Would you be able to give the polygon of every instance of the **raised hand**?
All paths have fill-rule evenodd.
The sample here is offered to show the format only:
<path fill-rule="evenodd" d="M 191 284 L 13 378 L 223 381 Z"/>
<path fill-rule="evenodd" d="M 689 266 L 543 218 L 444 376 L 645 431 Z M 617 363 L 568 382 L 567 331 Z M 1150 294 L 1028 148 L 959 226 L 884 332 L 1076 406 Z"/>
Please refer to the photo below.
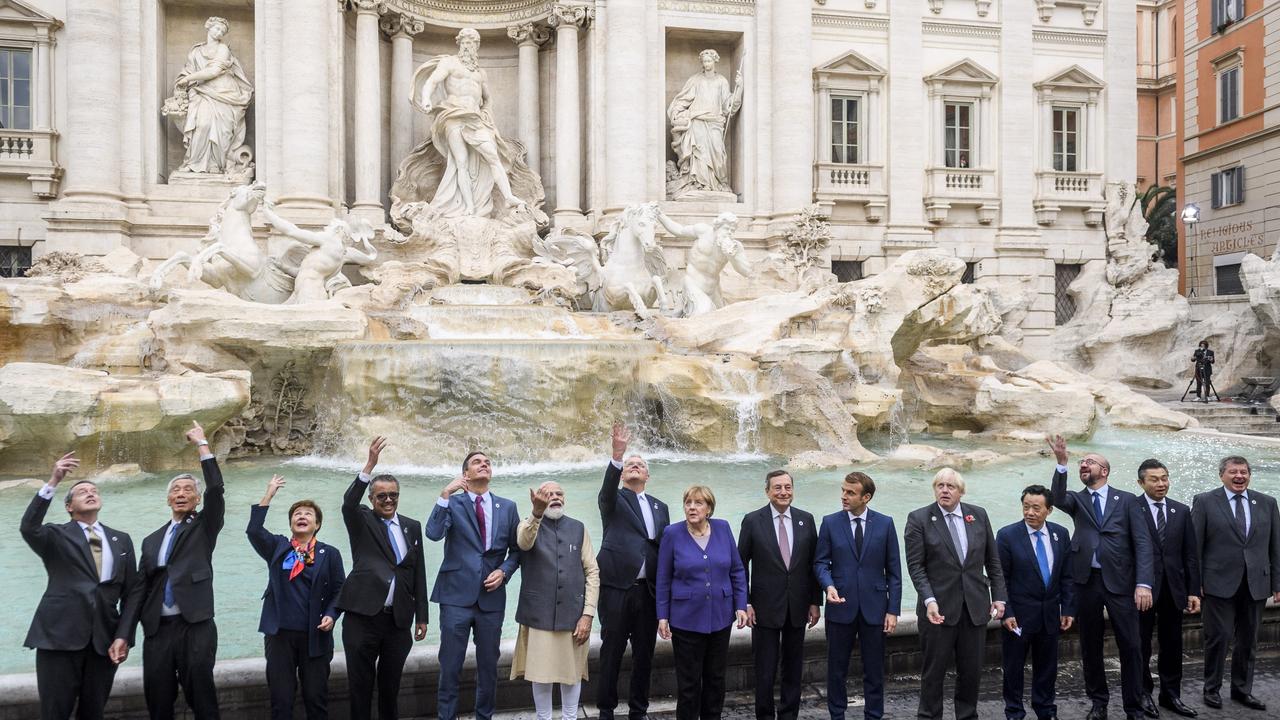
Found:
<path fill-rule="evenodd" d="M 78 468 L 80 461 L 74 457 L 76 451 L 71 451 L 60 458 L 55 464 L 50 477 L 49 485 L 55 487 L 69 474 L 74 470 Z"/>
<path fill-rule="evenodd" d="M 288 483 L 283 476 L 274 473 L 268 484 L 264 495 L 259 504 L 261 507 L 267 507 L 281 487 Z"/>
<path fill-rule="evenodd" d="M 550 497 L 550 493 L 540 487 L 537 489 L 530 489 L 530 499 L 532 506 L 532 513 L 534 518 L 541 518 L 549 503 Z"/>
<path fill-rule="evenodd" d="M 464 475 L 460 475 L 449 483 L 442 491 L 440 497 L 446 500 L 452 495 L 460 490 L 465 490 L 469 489 L 469 482 Z"/>
<path fill-rule="evenodd" d="M 630 441 L 630 433 L 628 428 L 622 423 L 615 423 L 612 428 L 612 433 L 611 437 L 612 445 L 612 455 L 613 459 L 620 462 L 624 456 Z"/>
<path fill-rule="evenodd" d="M 381 452 L 385 449 L 388 443 L 387 439 L 382 436 L 376 436 L 371 442 L 368 451 L 367 461 L 363 471 L 367 475 L 371 475 L 379 461 Z"/>
<path fill-rule="evenodd" d="M 1055 456 L 1056 461 L 1060 465 L 1066 466 L 1068 462 L 1068 456 L 1066 442 L 1062 435 L 1057 434 L 1052 436 L 1046 436 L 1046 440 Z"/>
<path fill-rule="evenodd" d="M 188 441 L 197 446 L 203 444 L 207 444 L 204 431 L 202 427 L 197 421 L 193 420 L 193 427 L 185 432 L 185 436 Z"/>

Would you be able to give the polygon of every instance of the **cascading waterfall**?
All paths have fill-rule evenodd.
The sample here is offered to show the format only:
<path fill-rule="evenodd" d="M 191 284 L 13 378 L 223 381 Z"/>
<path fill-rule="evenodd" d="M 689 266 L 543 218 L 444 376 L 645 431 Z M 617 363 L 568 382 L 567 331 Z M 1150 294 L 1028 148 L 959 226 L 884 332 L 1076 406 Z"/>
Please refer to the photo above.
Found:
<path fill-rule="evenodd" d="M 725 398 L 735 403 L 735 418 L 737 422 L 737 428 L 735 436 L 736 452 L 744 455 L 761 453 L 761 415 L 760 406 L 764 396 L 758 389 L 758 374 L 755 368 L 732 367 L 724 364 L 714 366 L 713 374 L 723 389 Z"/>

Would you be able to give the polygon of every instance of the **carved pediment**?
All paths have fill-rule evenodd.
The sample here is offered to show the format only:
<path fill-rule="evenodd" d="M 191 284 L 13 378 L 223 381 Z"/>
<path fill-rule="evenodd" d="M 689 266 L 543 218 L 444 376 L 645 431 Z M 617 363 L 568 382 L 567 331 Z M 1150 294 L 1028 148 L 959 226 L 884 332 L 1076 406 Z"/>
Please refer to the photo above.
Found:
<path fill-rule="evenodd" d="M 1039 82 L 1035 83 L 1034 87 L 1038 90 L 1051 89 L 1070 89 L 1096 91 L 1102 90 L 1105 84 L 1102 80 L 1078 65 L 1073 65 Z"/>
<path fill-rule="evenodd" d="M 0 0 L 0 24 L 61 26 L 61 21 L 22 0 Z"/>
<path fill-rule="evenodd" d="M 887 72 L 884 68 L 857 52 L 850 50 L 814 69 L 816 75 L 835 75 L 873 77 L 879 78 L 884 77 Z"/>
<path fill-rule="evenodd" d="M 998 82 L 998 77 L 972 60 L 964 59 L 948 66 L 924 78 L 925 82 L 931 84 L 961 84 L 991 86 Z"/>

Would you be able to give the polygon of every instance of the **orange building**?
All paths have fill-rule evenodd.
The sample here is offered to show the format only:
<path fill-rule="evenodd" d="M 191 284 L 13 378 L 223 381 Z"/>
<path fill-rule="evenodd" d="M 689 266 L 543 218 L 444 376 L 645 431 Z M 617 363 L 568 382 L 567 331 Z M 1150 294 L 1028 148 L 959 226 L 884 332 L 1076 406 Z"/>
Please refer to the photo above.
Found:
<path fill-rule="evenodd" d="M 1137 110 L 1138 114 L 1136 182 L 1140 191 L 1152 185 L 1176 186 L 1177 182 L 1178 158 L 1180 151 L 1177 136 L 1179 114 L 1176 87 L 1178 77 L 1182 3 L 1177 0 L 1137 0 Z"/>
<path fill-rule="evenodd" d="M 1184 4 L 1182 69 L 1179 91 L 1182 98 L 1178 207 L 1198 206 L 1200 220 L 1190 232 L 1181 225 L 1180 262 L 1183 293 L 1202 301 L 1242 294 L 1239 265 L 1248 252 L 1267 257 L 1275 250 L 1276 232 L 1280 227 L 1280 185 L 1275 181 L 1280 170 L 1280 68 L 1275 62 L 1280 47 L 1280 3 L 1273 0 L 1186 0 Z"/>

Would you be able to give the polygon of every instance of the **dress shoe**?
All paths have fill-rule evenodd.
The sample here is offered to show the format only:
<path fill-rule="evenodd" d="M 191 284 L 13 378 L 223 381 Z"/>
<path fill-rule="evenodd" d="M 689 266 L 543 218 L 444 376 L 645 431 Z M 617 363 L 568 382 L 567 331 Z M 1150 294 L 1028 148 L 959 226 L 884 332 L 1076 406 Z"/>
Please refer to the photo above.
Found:
<path fill-rule="evenodd" d="M 1251 694 L 1241 693 L 1233 690 L 1230 695 L 1232 700 L 1248 708 L 1255 710 L 1262 711 L 1266 711 L 1266 704 Z"/>
<path fill-rule="evenodd" d="M 1107 720 L 1107 707 L 1104 705 L 1094 705 L 1086 716 L 1085 720 Z"/>
<path fill-rule="evenodd" d="M 1184 717 L 1195 717 L 1198 715 L 1197 711 L 1183 704 L 1179 697 L 1161 697 L 1159 702 L 1160 706 L 1169 710 L 1175 714 Z"/>
<path fill-rule="evenodd" d="M 1144 715 L 1149 718 L 1158 718 L 1160 714 L 1158 709 L 1152 698 L 1149 694 L 1144 693 L 1141 697 L 1141 707 Z"/>
<path fill-rule="evenodd" d="M 1224 706 L 1219 692 L 1215 691 L 1205 691 L 1203 695 L 1203 702 L 1208 707 L 1216 709 L 1220 709 Z"/>

